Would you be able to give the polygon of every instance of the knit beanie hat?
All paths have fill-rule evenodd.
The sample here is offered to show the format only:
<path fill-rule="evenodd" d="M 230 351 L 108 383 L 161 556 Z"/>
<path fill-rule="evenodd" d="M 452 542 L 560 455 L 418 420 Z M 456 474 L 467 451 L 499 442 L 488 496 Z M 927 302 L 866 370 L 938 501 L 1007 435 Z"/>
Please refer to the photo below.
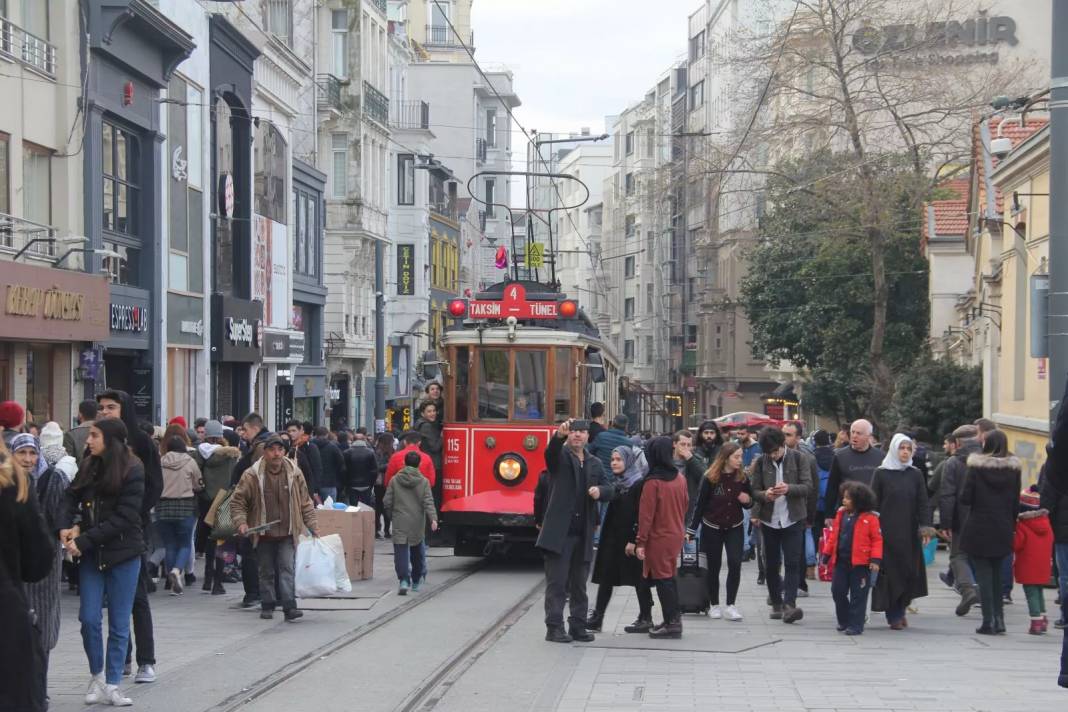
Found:
<path fill-rule="evenodd" d="M 182 416 L 174 416 L 168 423 L 168 425 L 173 425 L 175 424 L 180 425 L 183 429 L 187 429 L 188 427 L 186 419 Z"/>
<path fill-rule="evenodd" d="M 220 438 L 224 437 L 224 431 L 223 424 L 217 420 L 208 420 L 204 427 L 205 431 L 204 436 L 207 438 Z"/>
<path fill-rule="evenodd" d="M 20 404 L 14 401 L 9 400 L 0 403 L 0 427 L 10 429 L 18 429 L 23 424 L 24 418 L 24 410 Z"/>
<path fill-rule="evenodd" d="M 58 423 L 51 421 L 44 425 L 40 433 L 40 440 L 42 449 L 51 445 L 57 445 L 62 446 L 63 442 L 63 433 Z"/>
<path fill-rule="evenodd" d="M 1021 492 L 1019 500 L 1020 500 L 1021 509 L 1026 510 L 1036 510 L 1040 508 L 1040 498 L 1038 493 L 1028 489 Z"/>

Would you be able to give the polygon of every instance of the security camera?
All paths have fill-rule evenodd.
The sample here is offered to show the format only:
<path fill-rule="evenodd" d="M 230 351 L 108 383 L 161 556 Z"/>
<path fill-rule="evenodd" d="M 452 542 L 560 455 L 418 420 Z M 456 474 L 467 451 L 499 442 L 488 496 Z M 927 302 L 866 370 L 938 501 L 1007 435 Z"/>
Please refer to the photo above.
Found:
<path fill-rule="evenodd" d="M 506 324 L 510 327 L 515 327 L 518 321 L 515 316 L 510 316 L 506 318 Z"/>
<path fill-rule="evenodd" d="M 1002 159 L 1010 153 L 1013 147 L 1011 139 L 1007 137 L 997 137 L 992 140 L 990 144 L 990 151 L 992 155 L 1000 160 Z"/>

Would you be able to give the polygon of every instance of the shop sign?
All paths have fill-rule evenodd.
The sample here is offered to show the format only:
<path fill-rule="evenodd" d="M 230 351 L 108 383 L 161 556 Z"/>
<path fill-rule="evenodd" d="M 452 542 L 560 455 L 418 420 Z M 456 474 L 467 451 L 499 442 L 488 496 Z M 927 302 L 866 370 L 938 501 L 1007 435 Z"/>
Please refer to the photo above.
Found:
<path fill-rule="evenodd" d="M 112 331 L 139 333 L 148 332 L 149 322 L 148 308 L 144 306 L 111 303 L 110 308 L 110 327 Z"/>
<path fill-rule="evenodd" d="M 190 320 L 182 320 L 180 323 L 180 332 L 197 336 L 199 337 L 203 335 L 204 330 L 203 325 L 203 320 L 198 320 L 194 321 Z"/>
<path fill-rule="evenodd" d="M 102 275 L 95 275 L 5 261 L 3 270 L 5 287 L 2 312 L 0 316 L 0 337 L 29 337 L 43 341 L 102 341 L 108 339 L 107 307 L 109 303 L 107 281 Z"/>
<path fill-rule="evenodd" d="M 397 246 L 397 294 L 400 296 L 409 296 L 415 294 L 415 272 L 414 261 L 415 245 L 412 243 L 399 243 Z"/>
<path fill-rule="evenodd" d="M 262 342 L 262 306 L 260 302 L 240 299 L 214 294 L 212 298 L 212 359 L 218 361 L 252 363 L 259 362 L 261 358 L 260 346 Z"/>
<path fill-rule="evenodd" d="M 290 361 L 300 363 L 304 361 L 306 345 L 305 336 L 303 332 L 296 332 L 289 335 L 289 347 L 288 356 Z"/>
<path fill-rule="evenodd" d="M 271 332 L 265 332 L 263 336 L 263 356 L 265 361 L 289 361 L 290 339 L 289 334 L 282 334 Z"/>
<path fill-rule="evenodd" d="M 852 47 L 864 55 L 877 56 L 876 62 L 898 67 L 919 66 L 977 64 L 995 64 L 999 61 L 998 44 L 1014 46 L 1019 43 L 1016 33 L 1017 26 L 1015 20 L 1008 16 L 988 16 L 981 11 L 975 19 L 930 22 L 923 24 L 890 24 L 882 26 L 864 24 L 852 36 Z M 969 53 L 965 50 L 974 49 L 986 50 Z"/>

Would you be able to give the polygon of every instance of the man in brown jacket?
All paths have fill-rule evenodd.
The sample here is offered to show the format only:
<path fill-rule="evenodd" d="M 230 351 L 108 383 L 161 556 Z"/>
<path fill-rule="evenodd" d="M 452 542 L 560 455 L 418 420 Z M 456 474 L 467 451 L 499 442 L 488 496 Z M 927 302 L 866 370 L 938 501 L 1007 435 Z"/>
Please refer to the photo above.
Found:
<path fill-rule="evenodd" d="M 303 613 L 296 608 L 295 583 L 295 543 L 305 527 L 317 536 L 317 523 L 314 506 L 310 498 L 303 475 L 293 462 L 285 457 L 286 444 L 278 435 L 272 435 L 264 442 L 263 457 L 243 473 L 232 498 L 231 510 L 239 535 L 246 536 L 250 529 L 271 525 L 250 536 L 257 553 L 259 586 L 261 597 L 261 618 L 271 620 L 276 603 L 276 570 L 278 593 L 286 620 L 291 621 L 301 617 Z"/>

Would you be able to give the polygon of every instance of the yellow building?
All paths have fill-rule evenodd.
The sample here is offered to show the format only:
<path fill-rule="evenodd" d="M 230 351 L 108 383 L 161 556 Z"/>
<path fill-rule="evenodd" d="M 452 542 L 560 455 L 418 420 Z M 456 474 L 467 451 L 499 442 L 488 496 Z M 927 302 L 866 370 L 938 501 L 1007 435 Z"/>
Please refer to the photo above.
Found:
<path fill-rule="evenodd" d="M 1036 480 L 1045 457 L 1049 406 L 1047 359 L 1031 355 L 1032 278 L 1046 273 L 1049 233 L 1049 138 L 1048 117 L 1034 113 L 1023 120 L 1018 116 L 997 117 L 974 127 L 972 160 L 967 180 L 954 179 L 954 197 L 929 204 L 925 236 L 932 268 L 931 280 L 932 305 L 932 350 L 938 355 L 983 368 L 983 414 L 1007 434 L 1011 450 L 1023 461 L 1025 484 Z M 971 271 L 971 280 L 959 280 L 963 269 Z M 1005 152 L 1004 139 L 1008 139 L 1012 149 Z"/>

